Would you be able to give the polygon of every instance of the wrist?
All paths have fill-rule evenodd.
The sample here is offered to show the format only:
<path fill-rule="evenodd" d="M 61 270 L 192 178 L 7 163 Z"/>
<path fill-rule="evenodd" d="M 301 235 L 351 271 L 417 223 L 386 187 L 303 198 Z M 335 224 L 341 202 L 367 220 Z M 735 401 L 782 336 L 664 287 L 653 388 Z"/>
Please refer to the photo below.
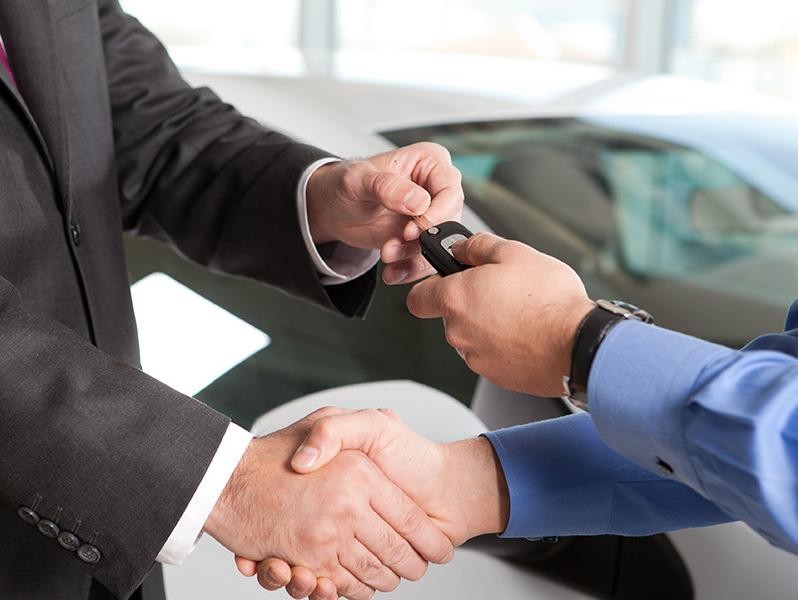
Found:
<path fill-rule="evenodd" d="M 313 172 L 308 180 L 305 192 L 306 196 L 306 206 L 310 231 L 312 240 L 315 245 L 320 245 L 331 242 L 336 241 L 334 234 L 328 230 L 331 220 L 325 210 L 329 202 L 327 190 L 329 186 L 326 182 L 332 169 L 336 168 L 339 163 L 328 163 L 319 167 Z"/>
<path fill-rule="evenodd" d="M 448 487 L 455 492 L 454 496 L 460 505 L 462 517 L 465 522 L 466 537 L 470 538 L 491 533 L 498 534 L 506 529 L 510 508 L 509 493 L 503 470 L 490 442 L 484 436 L 452 443 L 446 445 L 448 470 L 456 480 L 451 482 Z"/>
<path fill-rule="evenodd" d="M 595 302 L 585 296 L 567 304 L 563 309 L 563 316 L 560 320 L 560 330 L 556 337 L 560 342 L 560 346 L 557 350 L 558 361 L 556 386 L 560 386 L 563 377 L 571 375 L 573 353 L 578 331 L 585 318 L 595 307 Z"/>
<path fill-rule="evenodd" d="M 233 523 L 236 517 L 235 500 L 242 492 L 250 459 L 256 440 L 252 440 L 245 451 L 216 502 L 202 530 L 221 543 L 225 537 L 225 532 L 234 528 Z"/>

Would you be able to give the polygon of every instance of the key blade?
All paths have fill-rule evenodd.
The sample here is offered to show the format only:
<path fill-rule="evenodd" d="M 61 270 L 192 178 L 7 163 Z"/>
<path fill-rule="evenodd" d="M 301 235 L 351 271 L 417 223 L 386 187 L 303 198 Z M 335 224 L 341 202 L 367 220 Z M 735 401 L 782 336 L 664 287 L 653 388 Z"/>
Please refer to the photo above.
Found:
<path fill-rule="evenodd" d="M 434 225 L 429 219 L 422 215 L 412 216 L 413 220 L 418 227 L 423 231 L 425 231 L 433 227 Z"/>

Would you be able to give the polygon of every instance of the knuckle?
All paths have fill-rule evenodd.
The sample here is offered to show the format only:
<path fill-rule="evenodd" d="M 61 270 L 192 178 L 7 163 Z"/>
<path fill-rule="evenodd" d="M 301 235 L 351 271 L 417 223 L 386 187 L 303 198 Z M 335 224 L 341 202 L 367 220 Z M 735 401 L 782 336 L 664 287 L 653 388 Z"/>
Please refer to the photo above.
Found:
<path fill-rule="evenodd" d="M 323 441 L 328 441 L 334 439 L 337 433 L 334 419 L 330 415 L 319 419 L 313 426 L 313 432 L 314 437 Z"/>
<path fill-rule="evenodd" d="M 383 415 L 389 419 L 398 422 L 403 422 L 397 412 L 392 409 L 388 408 L 381 408 L 377 410 Z"/>
<path fill-rule="evenodd" d="M 345 451 L 340 454 L 338 458 L 346 472 L 348 477 L 359 478 L 361 482 L 367 481 L 374 475 L 375 471 L 374 466 L 368 457 L 360 451 Z M 351 505 L 351 500 L 339 498 L 339 501 L 349 506 Z"/>
<path fill-rule="evenodd" d="M 328 544 L 335 542 L 337 537 L 337 532 L 335 528 L 328 523 L 323 521 L 318 523 L 313 527 L 307 529 L 305 534 L 307 541 L 309 547 L 323 547 Z M 339 514 L 345 509 L 340 509 L 335 505 L 335 501 L 332 501 L 330 507 L 332 514 Z"/>
<path fill-rule="evenodd" d="M 479 372 L 479 365 L 477 361 L 477 357 L 475 353 L 467 350 L 461 351 L 461 356 L 467 367 L 471 370 L 475 372 Z"/>
<path fill-rule="evenodd" d="M 415 533 L 423 526 L 426 516 L 422 513 L 420 509 L 416 507 L 406 508 L 399 517 L 397 532 L 405 538 Z"/>
<path fill-rule="evenodd" d="M 332 416 L 338 413 L 340 410 L 339 408 L 331 406 L 325 406 L 316 410 L 312 415 L 318 416 L 320 419 Z"/>
<path fill-rule="evenodd" d="M 356 563 L 359 573 L 364 575 L 367 577 L 372 577 L 381 572 L 383 565 L 378 559 L 369 553 L 362 554 L 356 559 Z"/>
<path fill-rule="evenodd" d="M 422 149 L 431 154 L 451 160 L 451 156 L 449 150 L 444 146 L 440 144 L 433 142 L 426 141 L 422 142 L 419 142 L 419 145 Z"/>
<path fill-rule="evenodd" d="M 382 549 L 381 554 L 386 565 L 390 567 L 394 568 L 406 561 L 407 555 L 405 544 L 398 539 L 396 535 L 391 532 L 383 532 L 382 536 Z"/>
<path fill-rule="evenodd" d="M 445 339 L 448 345 L 452 347 L 457 347 L 459 342 L 459 336 L 457 336 L 452 327 L 447 327 L 445 330 Z"/>
<path fill-rule="evenodd" d="M 379 409 L 371 408 L 365 408 L 367 409 L 362 409 L 358 412 L 370 420 L 378 419 L 382 419 L 382 414 Z"/>
<path fill-rule="evenodd" d="M 395 182 L 384 173 L 379 173 L 372 179 L 372 190 L 375 196 L 382 197 L 390 196 L 395 187 Z"/>

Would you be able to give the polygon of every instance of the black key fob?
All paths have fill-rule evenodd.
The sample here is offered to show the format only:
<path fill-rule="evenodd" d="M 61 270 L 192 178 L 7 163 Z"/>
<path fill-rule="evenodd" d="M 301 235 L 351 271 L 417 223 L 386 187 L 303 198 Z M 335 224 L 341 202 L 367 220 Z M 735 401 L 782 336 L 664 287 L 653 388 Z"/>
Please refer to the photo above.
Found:
<path fill-rule="evenodd" d="M 422 256 L 443 276 L 448 275 L 462 271 L 470 267 L 462 264 L 455 259 L 451 251 L 451 247 L 455 242 L 466 239 L 472 236 L 472 232 L 458 222 L 448 221 L 430 228 L 422 232 L 419 239 L 421 247 Z"/>

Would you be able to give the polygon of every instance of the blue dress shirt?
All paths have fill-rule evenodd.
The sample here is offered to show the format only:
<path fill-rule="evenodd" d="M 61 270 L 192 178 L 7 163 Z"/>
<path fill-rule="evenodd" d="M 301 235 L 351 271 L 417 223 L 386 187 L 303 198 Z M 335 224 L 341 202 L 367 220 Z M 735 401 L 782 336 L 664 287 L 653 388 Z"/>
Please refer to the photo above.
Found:
<path fill-rule="evenodd" d="M 739 518 L 775 545 L 798 554 L 798 301 L 790 308 L 785 333 L 759 337 L 739 352 L 681 334 L 636 322 L 623 322 L 611 330 L 597 353 L 589 378 L 590 415 L 580 414 L 488 433 L 502 465 L 510 489 L 511 513 L 505 536 L 522 537 L 601 534 L 642 535 L 688 527 L 711 525 Z"/>

